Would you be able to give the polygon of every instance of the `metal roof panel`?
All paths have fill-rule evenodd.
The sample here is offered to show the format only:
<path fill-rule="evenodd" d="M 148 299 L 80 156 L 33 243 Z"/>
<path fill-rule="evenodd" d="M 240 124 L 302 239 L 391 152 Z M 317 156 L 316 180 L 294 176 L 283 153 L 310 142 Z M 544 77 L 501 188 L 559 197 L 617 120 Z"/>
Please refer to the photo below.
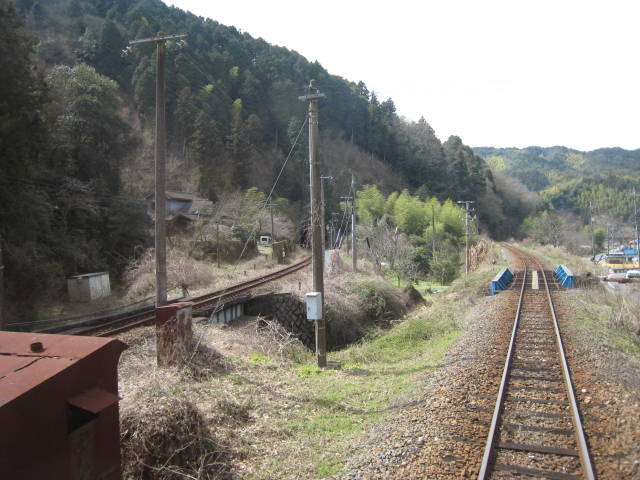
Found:
<path fill-rule="evenodd" d="M 0 406 L 21 395 L 89 355 L 111 343 L 116 342 L 119 353 L 128 347 L 118 340 L 106 338 L 71 336 L 36 333 L 0 332 Z"/>

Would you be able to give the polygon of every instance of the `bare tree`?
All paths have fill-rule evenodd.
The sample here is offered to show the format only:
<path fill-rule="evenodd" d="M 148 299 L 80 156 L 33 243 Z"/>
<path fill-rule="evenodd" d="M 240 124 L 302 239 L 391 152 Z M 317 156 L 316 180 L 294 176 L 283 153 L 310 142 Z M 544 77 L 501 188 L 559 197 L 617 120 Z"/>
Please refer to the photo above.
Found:
<path fill-rule="evenodd" d="M 566 232 L 566 226 L 564 220 L 554 213 L 547 212 L 543 212 L 538 218 L 533 231 L 533 239 L 543 245 L 550 245 L 557 247 L 563 244 Z"/>
<path fill-rule="evenodd" d="M 399 229 L 383 219 L 383 220 L 371 226 L 358 226 L 358 237 L 364 237 L 367 245 L 365 249 L 365 253 L 376 266 L 379 270 L 385 264 L 400 277 L 403 260 L 407 255 L 412 247 L 407 235 L 399 231 Z"/>

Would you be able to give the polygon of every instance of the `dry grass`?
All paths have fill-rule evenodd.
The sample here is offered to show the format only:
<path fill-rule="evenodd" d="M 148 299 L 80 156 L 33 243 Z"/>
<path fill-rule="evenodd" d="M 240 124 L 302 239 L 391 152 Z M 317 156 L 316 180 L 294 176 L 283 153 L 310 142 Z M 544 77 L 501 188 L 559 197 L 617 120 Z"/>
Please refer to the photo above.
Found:
<path fill-rule="evenodd" d="M 194 325 L 198 348 L 187 360 L 186 365 L 162 368 L 156 367 L 155 334 L 151 328 L 147 335 L 125 339 L 131 346 L 123 355 L 120 365 L 121 425 L 125 478 L 182 478 L 223 479 L 236 477 L 259 479 L 308 477 L 315 467 L 319 437 L 304 433 L 308 416 L 325 415 L 326 405 L 316 403 L 315 395 L 298 376 L 300 366 L 314 364 L 314 355 L 277 322 L 255 320 L 223 326 Z M 382 303 L 376 318 L 380 321 L 404 307 L 397 290 L 385 283 L 383 279 L 363 269 L 360 274 L 341 273 L 328 278 L 325 284 L 333 329 L 343 328 L 360 336 L 373 326 L 373 319 L 362 314 L 371 309 L 358 286 L 366 283 L 366 294 L 381 292 L 388 288 L 391 298 Z M 310 275 L 306 272 L 289 278 L 279 285 L 280 291 L 294 291 L 302 299 L 311 286 Z M 225 470 L 222 465 L 233 465 L 235 471 Z M 295 458 L 296 462 L 285 462 L 282 458 Z"/>
<path fill-rule="evenodd" d="M 150 394 L 133 408 L 124 409 L 121 415 L 121 434 L 124 455 L 123 462 L 125 478 L 173 480 L 186 478 L 203 479 L 221 479 L 227 477 L 224 455 L 224 450 L 219 446 L 208 421 L 192 401 L 181 395 L 156 395 Z"/>
<path fill-rule="evenodd" d="M 215 350 L 202 346 L 196 350 L 191 365 L 172 368 L 157 368 L 156 363 L 155 334 L 151 328 L 147 335 L 127 339 L 130 349 L 124 354 L 120 364 L 120 393 L 125 399 L 121 404 L 121 436 L 123 456 L 123 469 L 125 478 L 174 480 L 186 478 L 209 479 L 229 478 L 224 458 L 227 449 L 219 444 L 213 422 L 204 415 L 189 392 L 199 380 L 208 378 L 226 368 L 220 356 Z"/>
<path fill-rule="evenodd" d="M 214 271 L 211 267 L 188 256 L 188 254 L 178 249 L 171 248 L 167 249 L 167 287 L 172 288 L 183 284 L 192 286 L 207 285 L 214 277 Z M 155 249 L 147 249 L 140 258 L 128 266 L 124 278 L 128 286 L 128 293 L 131 298 L 141 298 L 151 295 L 155 290 Z"/>
<path fill-rule="evenodd" d="M 243 260 L 233 264 L 223 264 L 220 269 L 213 264 L 196 260 L 180 249 L 170 248 L 167 252 L 167 288 L 186 286 L 191 297 L 225 288 L 258 276 L 273 272 L 277 265 L 270 259 L 270 255 L 262 254 L 250 259 Z M 149 249 L 137 260 L 130 265 L 125 274 L 124 279 L 128 288 L 128 297 L 132 299 L 144 298 L 155 293 L 155 264 L 154 249 Z M 308 252 L 299 250 L 289 257 L 287 263 L 293 263 L 303 258 Z M 181 287 L 178 292 L 171 291 L 169 295 L 181 295 Z"/>
<path fill-rule="evenodd" d="M 124 474 L 127 479 L 176 479 L 180 478 L 219 479 L 234 478 L 228 464 L 240 465 L 245 473 L 254 469 L 242 459 L 254 458 L 256 442 L 261 443 L 270 438 L 288 439 L 289 435 L 273 424 L 265 413 L 283 408 L 283 399 L 292 398 L 301 403 L 307 400 L 288 393 L 281 379 L 295 377 L 292 357 L 307 364 L 314 356 L 278 325 L 272 322 L 252 322 L 233 326 L 194 326 L 199 345 L 187 365 L 159 368 L 155 366 L 155 335 L 151 328 L 147 335 L 129 338 L 130 349 L 124 353 L 120 363 L 121 427 Z M 289 367 L 285 373 L 279 368 L 285 365 Z"/>
<path fill-rule="evenodd" d="M 306 431 L 308 418 L 327 415 L 327 406 L 318 400 L 313 392 L 314 378 L 308 383 L 299 381 L 300 368 L 308 375 L 317 375 L 310 366 L 316 357 L 276 321 L 261 320 L 222 326 L 194 325 L 197 349 L 185 358 L 183 365 L 162 368 L 156 367 L 155 333 L 151 328 L 146 335 L 124 339 L 131 347 L 123 355 L 120 364 L 121 424 L 122 432 L 123 468 L 127 479 L 151 478 L 168 479 L 186 478 L 219 479 L 236 478 L 266 479 L 279 478 L 316 478 L 312 472 L 317 468 L 319 443 L 323 437 Z M 328 331 L 342 343 L 358 340 L 370 330 L 388 324 L 390 318 L 400 318 L 406 311 L 402 293 L 363 265 L 357 275 L 336 258 L 334 273 L 325 279 Z M 203 272 L 200 289 L 189 287 L 192 295 L 212 291 L 272 271 L 273 264 L 262 256 L 221 272 L 208 269 L 193 265 L 182 255 L 170 255 L 169 266 L 180 277 L 192 279 L 192 273 Z M 311 291 L 311 276 L 308 271 L 287 278 L 277 285 L 278 290 L 292 292 L 304 303 L 306 292 Z M 146 258 L 135 274 L 148 279 L 139 281 L 138 295 L 149 288 L 145 285 L 153 275 L 153 258 Z M 285 458 L 296 458 L 295 462 L 287 462 Z M 298 252 L 298 258 L 307 252 Z"/>

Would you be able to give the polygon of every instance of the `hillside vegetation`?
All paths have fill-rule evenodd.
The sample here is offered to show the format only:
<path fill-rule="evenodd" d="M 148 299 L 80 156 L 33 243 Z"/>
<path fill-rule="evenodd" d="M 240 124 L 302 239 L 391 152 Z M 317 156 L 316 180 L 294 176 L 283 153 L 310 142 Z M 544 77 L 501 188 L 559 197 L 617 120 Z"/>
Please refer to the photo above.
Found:
<path fill-rule="evenodd" d="M 582 218 L 583 224 L 588 224 L 590 216 L 597 214 L 609 217 L 608 223 L 634 223 L 635 206 L 632 193 L 634 188 L 639 192 L 640 164 L 640 149 L 632 151 L 616 148 L 603 148 L 588 152 L 584 152 L 560 146 L 548 148 L 531 146 L 523 149 L 482 147 L 474 148 L 474 152 L 484 158 L 489 165 L 505 174 L 518 179 L 531 190 L 539 193 L 548 205 L 544 208 L 570 212 Z"/>
<path fill-rule="evenodd" d="M 584 217 L 584 202 L 600 192 L 585 192 L 581 183 L 569 193 L 560 182 L 580 180 L 578 176 L 564 176 L 568 168 L 553 170 L 553 158 L 544 166 L 531 163 L 526 173 L 527 156 L 519 167 L 499 152 L 470 148 L 457 135 L 441 140 L 428 120 L 408 121 L 397 112 L 392 98 L 381 100 L 362 80 L 354 81 L 328 72 L 318 61 L 310 62 L 298 53 L 210 19 L 188 13 L 157 0 L 0 0 L 0 69 L 3 88 L 0 94 L 0 235 L 5 266 L 6 294 L 12 315 L 31 317 L 35 299 L 59 296 L 66 276 L 108 270 L 117 284 L 130 264 L 145 254 L 152 242 L 151 222 L 139 199 L 154 190 L 156 52 L 153 42 L 128 46 L 131 39 L 152 38 L 160 33 L 187 33 L 187 42 L 167 41 L 166 102 L 167 188 L 196 193 L 218 205 L 243 192 L 255 191 L 278 205 L 276 214 L 285 216 L 294 240 L 304 237 L 309 199 L 307 104 L 298 100 L 312 78 L 327 97 L 320 102 L 320 156 L 322 175 L 333 177 L 325 183 L 326 221 L 348 209 L 341 199 L 355 194 L 350 183 L 355 176 L 358 192 L 375 185 L 382 196 L 404 194 L 426 204 L 473 201 L 475 220 L 481 232 L 498 239 L 524 234 L 520 226 L 526 218 L 530 229 L 542 211 L 578 207 Z M 586 159 L 564 147 L 562 162 L 590 173 L 611 151 Z M 243 242 L 253 240 L 245 227 L 226 217 L 229 231 Z M 423 247 L 428 238 L 425 230 L 414 233 L 414 247 Z M 633 164 L 633 157 L 616 152 L 619 165 Z M 628 212 L 629 199 L 621 206 L 616 204 L 616 215 L 621 218 Z M 523 185 L 535 190 L 558 186 L 540 196 Z M 398 227 L 394 219 L 387 218 L 387 228 Z M 460 237 L 449 239 L 459 249 Z M 624 189 L 635 182 L 633 177 L 625 181 Z"/>

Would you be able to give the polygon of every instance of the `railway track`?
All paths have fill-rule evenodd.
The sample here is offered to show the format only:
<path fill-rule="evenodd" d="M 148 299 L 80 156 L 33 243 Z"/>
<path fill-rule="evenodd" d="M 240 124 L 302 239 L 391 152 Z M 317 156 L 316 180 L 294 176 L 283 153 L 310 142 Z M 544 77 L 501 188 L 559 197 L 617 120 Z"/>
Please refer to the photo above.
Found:
<path fill-rule="evenodd" d="M 249 293 L 255 288 L 280 279 L 305 268 L 311 264 L 311 257 L 267 275 L 263 276 L 220 290 L 198 297 L 188 299 L 189 302 L 193 302 L 193 311 L 215 308 L 222 308 L 224 303 Z M 99 336 L 104 337 L 114 335 L 139 327 L 155 323 L 155 307 L 152 306 L 129 316 L 114 318 L 106 317 L 96 324 L 89 326 L 75 326 L 69 329 L 57 332 L 61 334 L 72 335 Z"/>
<path fill-rule="evenodd" d="M 594 479 L 594 473 L 577 403 L 550 290 L 557 287 L 535 257 L 519 250 L 504 245 L 522 265 L 515 283 L 516 288 L 520 288 L 520 296 L 507 355 L 479 475 L 480 480 L 508 475 L 512 478 L 545 478 L 557 480 Z"/>

